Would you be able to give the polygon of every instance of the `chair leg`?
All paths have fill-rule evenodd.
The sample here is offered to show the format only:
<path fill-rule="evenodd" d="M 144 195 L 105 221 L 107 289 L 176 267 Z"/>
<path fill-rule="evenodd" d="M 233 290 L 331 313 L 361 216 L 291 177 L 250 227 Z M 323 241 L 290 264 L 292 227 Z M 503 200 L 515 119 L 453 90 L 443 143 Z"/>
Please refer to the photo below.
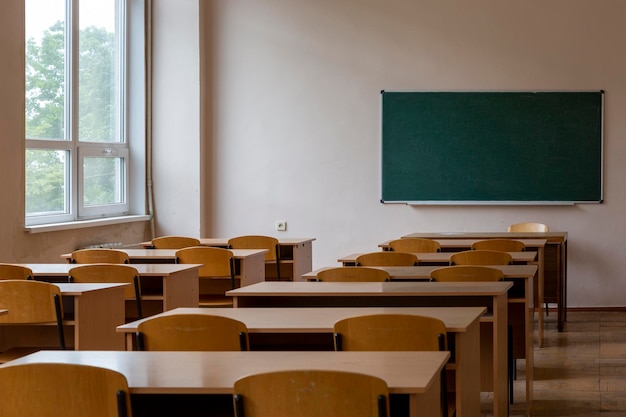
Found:
<path fill-rule="evenodd" d="M 516 368 L 515 360 L 513 357 L 513 337 L 512 326 L 508 325 L 508 370 L 509 392 L 509 403 L 512 404 L 514 403 L 514 383 Z"/>

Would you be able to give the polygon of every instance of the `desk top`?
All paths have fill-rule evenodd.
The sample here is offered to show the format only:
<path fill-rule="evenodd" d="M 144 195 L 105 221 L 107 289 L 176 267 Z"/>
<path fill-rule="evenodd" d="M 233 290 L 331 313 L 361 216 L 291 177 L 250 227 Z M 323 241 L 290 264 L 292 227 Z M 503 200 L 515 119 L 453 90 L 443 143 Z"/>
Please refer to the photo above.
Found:
<path fill-rule="evenodd" d="M 369 267 L 388 271 L 392 280 L 409 280 L 414 279 L 425 280 L 429 280 L 431 272 L 435 269 L 441 268 L 441 266 L 433 265 L 425 266 L 410 266 L 406 267 L 388 266 L 383 266 Z M 503 272 L 504 278 L 531 278 L 536 274 L 538 269 L 537 265 L 530 265 L 524 264 L 522 265 L 487 265 L 485 266 L 498 269 Z M 326 269 L 334 268 L 336 267 L 325 267 L 307 273 L 302 275 L 303 280 L 315 280 L 319 272 Z"/>
<path fill-rule="evenodd" d="M 89 292 L 93 292 L 107 290 L 112 288 L 121 287 L 132 285 L 128 283 L 53 283 L 58 287 L 59 287 L 62 295 L 72 295 L 74 296 L 83 294 Z"/>
<path fill-rule="evenodd" d="M 470 325 L 480 319 L 488 310 L 484 307 L 321 307 L 300 307 L 296 308 L 284 307 L 269 307 L 267 308 L 244 308 L 222 309 L 190 308 L 178 308 L 164 312 L 148 318 L 118 326 L 117 331 L 126 333 L 135 332 L 140 322 L 154 317 L 181 314 L 201 314 L 216 315 L 235 319 L 244 323 L 250 333 L 331 333 L 335 322 L 348 317 L 375 314 L 404 314 L 429 316 L 438 318 L 444 322 L 449 332 L 465 332 Z"/>
<path fill-rule="evenodd" d="M 296 246 L 302 244 L 308 243 L 317 239 L 313 238 L 278 238 L 279 245 L 284 246 Z M 226 247 L 228 244 L 229 238 L 199 238 L 201 245 L 209 246 L 222 247 Z M 144 242 L 140 242 L 139 245 L 148 248 L 152 247 L 152 241 L 146 241 Z"/>
<path fill-rule="evenodd" d="M 197 269 L 202 265 L 198 264 L 172 264 L 133 264 L 127 265 L 136 269 L 141 276 L 159 276 L 157 277 L 168 276 L 183 271 Z M 67 276 L 70 269 L 79 266 L 85 265 L 87 264 L 52 263 L 44 263 L 40 264 L 18 264 L 27 267 L 31 269 L 35 277 L 40 276 Z"/>
<path fill-rule="evenodd" d="M 402 236 L 403 238 L 412 237 L 436 239 L 478 239 L 501 238 L 524 239 L 546 239 L 550 241 L 554 239 L 558 239 L 563 241 L 567 241 L 568 232 L 557 231 L 543 232 L 509 232 L 504 231 L 500 232 L 419 232 L 407 234 Z"/>
<path fill-rule="evenodd" d="M 407 235 L 401 238 L 418 237 L 431 239 L 437 241 L 440 245 L 442 249 L 470 249 L 473 243 L 485 239 L 477 238 L 467 238 L 462 235 L 459 235 L 463 237 L 446 238 L 438 236 L 439 237 L 428 237 Z M 549 239 L 513 239 L 521 241 L 529 248 L 544 248 L 548 240 Z M 389 240 L 378 244 L 378 247 L 387 248 L 391 240 Z M 457 236 L 456 234 L 451 236 Z"/>
<path fill-rule="evenodd" d="M 330 351 L 292 352 L 267 352 L 259 351 L 237 352 L 164 352 L 112 351 L 55 351 L 45 350 L 23 357 L 1 366 L 10 366 L 14 364 L 40 362 L 73 363 L 98 366 L 115 370 L 126 376 L 131 394 L 168 393 L 207 394 L 231 394 L 235 381 L 244 376 L 264 372 L 298 369 L 326 369 L 364 373 L 377 376 L 386 381 L 391 393 L 423 394 L 436 381 L 436 377 L 449 358 L 450 352 L 334 352 Z"/>
<path fill-rule="evenodd" d="M 318 282 L 282 282 L 266 281 L 227 291 L 226 295 L 235 297 L 240 296 L 323 296 L 327 297 L 362 296 L 438 296 L 494 296 L 506 294 L 514 283 L 505 281 L 497 282 L 473 282 L 469 283 L 459 282 Z"/>
<path fill-rule="evenodd" d="M 418 262 L 433 262 L 442 263 L 449 262 L 451 256 L 458 252 L 434 252 L 432 253 L 415 253 L 418 259 Z M 525 251 L 521 252 L 508 252 L 511 256 L 514 262 L 534 262 L 537 257 L 537 252 L 533 251 Z M 354 253 L 338 259 L 338 262 L 343 263 L 352 263 L 356 262 L 356 258 L 362 253 Z"/>
<path fill-rule="evenodd" d="M 127 253 L 131 259 L 151 259 L 155 260 L 164 259 L 169 259 L 173 260 L 176 258 L 175 253 L 179 250 L 175 249 L 118 249 Z M 264 254 L 269 251 L 266 249 L 230 249 L 235 259 L 243 259 Z M 61 254 L 61 258 L 67 259 L 71 258 L 71 253 Z"/>

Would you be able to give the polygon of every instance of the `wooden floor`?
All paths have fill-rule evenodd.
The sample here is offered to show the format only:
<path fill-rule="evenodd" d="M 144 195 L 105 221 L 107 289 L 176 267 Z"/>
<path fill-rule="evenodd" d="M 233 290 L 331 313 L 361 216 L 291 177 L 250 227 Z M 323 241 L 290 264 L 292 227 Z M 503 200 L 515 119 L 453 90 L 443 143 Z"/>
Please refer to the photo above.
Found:
<path fill-rule="evenodd" d="M 593 312 L 569 312 L 565 331 L 561 333 L 556 332 L 555 313 L 551 312 L 547 319 L 547 326 L 545 334 L 545 347 L 541 348 L 535 347 L 535 367 L 534 398 L 532 416 L 553 416 L 558 417 L 581 416 L 626 417 L 626 312 Z M 514 394 L 515 404 L 511 405 L 510 416 L 521 417 L 525 415 L 524 403 L 525 399 L 524 361 L 518 361 L 518 371 Z M 484 396 L 482 403 L 482 416 L 491 416 L 490 398 Z"/>

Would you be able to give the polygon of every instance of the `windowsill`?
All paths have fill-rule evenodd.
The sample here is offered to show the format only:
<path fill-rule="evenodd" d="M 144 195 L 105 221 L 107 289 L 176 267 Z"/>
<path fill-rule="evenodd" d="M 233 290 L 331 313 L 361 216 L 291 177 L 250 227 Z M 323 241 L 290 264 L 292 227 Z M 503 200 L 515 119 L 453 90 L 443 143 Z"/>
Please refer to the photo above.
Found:
<path fill-rule="evenodd" d="M 106 218 L 77 221 L 36 225 L 26 226 L 25 229 L 28 232 L 33 234 L 38 233 L 56 231 L 77 229 L 93 227 L 110 225 L 151 220 L 149 215 L 128 215 L 126 216 L 112 217 Z"/>

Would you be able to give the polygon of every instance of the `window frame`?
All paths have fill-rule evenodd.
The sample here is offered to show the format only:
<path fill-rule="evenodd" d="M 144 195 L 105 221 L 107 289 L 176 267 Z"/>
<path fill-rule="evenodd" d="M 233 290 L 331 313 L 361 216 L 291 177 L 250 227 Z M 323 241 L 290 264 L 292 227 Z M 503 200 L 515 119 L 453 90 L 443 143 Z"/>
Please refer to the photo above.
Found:
<path fill-rule="evenodd" d="M 79 22 L 77 18 L 79 0 L 65 0 L 66 36 L 66 59 L 65 137 L 59 140 L 25 139 L 25 150 L 37 149 L 61 150 L 70 152 L 67 162 L 66 201 L 67 213 L 61 213 L 37 215 L 24 215 L 26 228 L 50 225 L 66 225 L 72 229 L 72 222 L 82 222 L 88 220 L 120 218 L 120 222 L 125 222 L 124 216 L 133 217 L 139 215 L 139 219 L 146 220 L 145 193 L 146 106 L 145 99 L 147 92 L 144 54 L 146 42 L 145 23 L 146 0 L 118 0 L 121 22 L 117 23 L 119 54 L 115 59 L 123 67 L 119 75 L 119 111 L 117 115 L 119 134 L 117 138 L 120 142 L 93 142 L 79 141 L 78 136 L 78 45 Z M 82 178 L 84 158 L 95 155 L 102 156 L 112 151 L 109 155 L 124 158 L 122 186 L 124 190 L 122 201 L 118 204 L 110 204 L 87 207 L 83 204 L 84 191 Z"/>

